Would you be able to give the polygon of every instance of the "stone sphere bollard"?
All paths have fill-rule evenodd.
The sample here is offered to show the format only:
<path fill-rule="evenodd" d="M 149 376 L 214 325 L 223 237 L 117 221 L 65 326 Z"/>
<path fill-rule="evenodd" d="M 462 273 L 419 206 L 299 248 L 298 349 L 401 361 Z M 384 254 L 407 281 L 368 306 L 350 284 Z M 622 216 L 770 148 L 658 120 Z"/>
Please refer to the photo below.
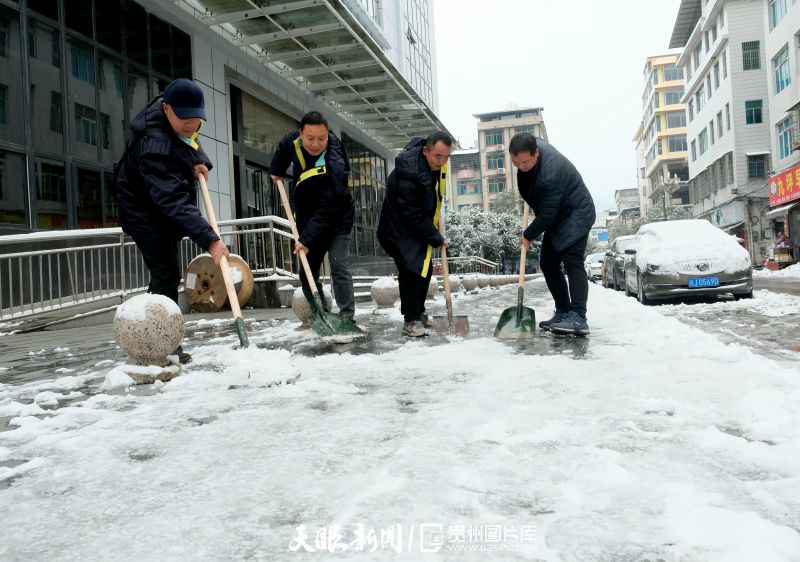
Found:
<path fill-rule="evenodd" d="M 479 274 L 478 277 L 478 286 L 481 288 L 485 288 L 489 286 L 489 276 L 484 274 Z"/>
<path fill-rule="evenodd" d="M 432 276 L 430 282 L 426 296 L 426 300 L 435 298 L 439 291 L 438 280 L 436 276 Z"/>
<path fill-rule="evenodd" d="M 296 289 L 292 284 L 286 284 L 277 289 L 279 301 L 282 308 L 285 307 L 287 308 L 291 306 L 293 295 Z"/>
<path fill-rule="evenodd" d="M 142 294 L 129 299 L 118 308 L 113 321 L 115 337 L 120 346 L 128 355 L 127 364 L 121 368 L 137 383 L 146 385 L 156 380 L 167 381 L 180 374 L 180 365 L 172 362 L 166 358 L 179 346 L 184 334 L 184 318 L 177 304 L 164 295 Z M 161 367 L 160 371 L 152 367 Z"/>
<path fill-rule="evenodd" d="M 373 282 L 370 289 L 372 299 L 376 304 L 378 308 L 392 308 L 399 297 L 399 286 L 396 280 L 391 277 L 382 277 Z"/>
<path fill-rule="evenodd" d="M 291 308 L 297 317 L 301 322 L 301 328 L 309 327 L 309 320 L 311 316 L 311 308 L 303 293 L 302 288 L 298 288 L 294 291 L 291 304 Z M 323 288 L 325 306 L 330 310 L 332 306 L 332 298 L 330 293 L 327 288 Z"/>
<path fill-rule="evenodd" d="M 462 283 L 466 291 L 472 291 L 477 289 L 479 285 L 478 276 L 473 274 L 474 275 L 467 275 L 462 279 Z"/>
<path fill-rule="evenodd" d="M 460 279 L 458 276 L 454 275 L 450 275 L 448 276 L 449 280 L 450 292 L 454 293 L 458 292 L 460 284 Z"/>

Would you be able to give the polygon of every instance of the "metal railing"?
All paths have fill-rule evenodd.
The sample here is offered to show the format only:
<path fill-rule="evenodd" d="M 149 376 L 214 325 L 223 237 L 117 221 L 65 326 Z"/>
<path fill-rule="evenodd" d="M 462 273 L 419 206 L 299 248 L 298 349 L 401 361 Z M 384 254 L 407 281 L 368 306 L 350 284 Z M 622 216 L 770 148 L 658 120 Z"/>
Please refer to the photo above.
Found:
<path fill-rule="evenodd" d="M 111 298 L 125 299 L 126 295 L 146 290 L 149 283 L 149 272 L 133 240 L 118 228 L 39 232 L 28 234 L 0 236 L 0 321 L 26 317 L 45 312 Z M 278 216 L 263 216 L 254 218 L 219 221 L 222 239 L 249 264 L 255 276 L 276 275 L 297 277 L 298 263 L 292 252 L 293 243 L 288 221 Z M 202 250 L 185 237 L 180 244 L 180 262 L 182 272 Z"/>
<path fill-rule="evenodd" d="M 38 314 L 103 300 L 112 299 L 111 305 L 124 301 L 127 295 L 145 291 L 149 283 L 149 273 L 142 256 L 132 239 L 118 228 L 39 232 L 27 234 L 0 236 L 0 322 L 28 317 Z M 288 220 L 271 215 L 250 218 L 219 221 L 221 236 L 233 253 L 239 254 L 249 266 L 257 279 L 275 275 L 298 278 L 299 262 L 293 251 L 293 239 Z M 353 257 L 350 268 L 355 275 L 376 276 L 397 274 L 392 259 Z M 452 273 L 498 273 L 498 263 L 476 256 L 447 258 Z M 179 246 L 181 271 L 185 271 L 188 264 L 202 252 L 190 239 L 184 237 Z M 435 272 L 440 271 L 440 260 L 433 259 Z"/>

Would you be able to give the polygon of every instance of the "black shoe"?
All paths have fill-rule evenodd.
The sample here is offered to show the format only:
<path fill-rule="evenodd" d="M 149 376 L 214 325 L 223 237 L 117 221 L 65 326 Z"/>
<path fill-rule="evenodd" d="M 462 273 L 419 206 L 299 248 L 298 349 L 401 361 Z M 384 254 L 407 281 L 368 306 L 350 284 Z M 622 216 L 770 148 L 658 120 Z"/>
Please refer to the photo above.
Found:
<path fill-rule="evenodd" d="M 573 334 L 583 336 L 588 335 L 590 330 L 586 319 L 576 312 L 572 311 L 563 316 L 562 320 L 549 326 L 554 333 L 569 334 Z"/>
<path fill-rule="evenodd" d="M 183 350 L 182 346 L 178 346 L 171 354 L 177 356 L 180 364 L 186 364 L 192 361 L 192 356 L 188 353 Z"/>
<path fill-rule="evenodd" d="M 545 330 L 550 330 L 552 324 L 558 323 L 562 321 L 566 313 L 563 313 L 555 309 L 553 316 L 548 320 L 544 320 L 539 323 L 540 329 Z"/>

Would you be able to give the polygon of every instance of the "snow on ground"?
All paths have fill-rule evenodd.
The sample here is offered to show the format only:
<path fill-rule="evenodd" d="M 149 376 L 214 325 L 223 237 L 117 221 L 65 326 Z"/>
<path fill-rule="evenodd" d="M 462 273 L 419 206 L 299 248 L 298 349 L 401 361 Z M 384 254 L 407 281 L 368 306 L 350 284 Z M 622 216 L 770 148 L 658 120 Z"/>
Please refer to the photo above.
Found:
<path fill-rule="evenodd" d="M 800 262 L 776 271 L 764 269 L 758 270 L 754 270 L 753 275 L 756 277 L 800 277 Z"/>
<path fill-rule="evenodd" d="M 619 293 L 590 286 L 590 338 L 578 339 L 543 335 L 531 342 L 501 342 L 489 336 L 502 309 L 515 304 L 516 286 L 457 298 L 455 314 L 469 314 L 472 330 L 468 338 L 401 341 L 398 310 L 377 317 L 360 310 L 357 320 L 374 334 L 363 349 L 335 350 L 318 346 L 314 334 L 293 331 L 295 323 L 273 322 L 251 328 L 251 342 L 276 348 L 234 351 L 235 333 L 192 349 L 195 361 L 182 376 L 166 384 L 105 393 L 95 391 L 110 366 L 91 374 L 0 387 L 0 416 L 13 415 L 10 430 L 0 432 L 0 520 L 4 529 L 0 559 L 96 559 L 419 560 L 437 537 L 444 544 L 432 560 L 520 559 L 585 561 L 630 560 L 800 561 L 800 368 L 775 362 L 667 316 L 667 307 L 644 307 Z M 553 307 L 541 281 L 527 284 L 526 301 L 544 319 Z M 272 372 L 302 373 L 296 384 L 265 385 Z M 60 401 L 50 393 L 87 389 L 88 398 Z M 357 551 L 354 543 L 360 524 L 365 534 L 365 551 Z M 231 365 L 240 354 L 252 381 Z M 476 547 L 472 553 L 456 552 L 458 545 Z M 289 356 L 279 348 L 289 346 L 300 351 Z"/>

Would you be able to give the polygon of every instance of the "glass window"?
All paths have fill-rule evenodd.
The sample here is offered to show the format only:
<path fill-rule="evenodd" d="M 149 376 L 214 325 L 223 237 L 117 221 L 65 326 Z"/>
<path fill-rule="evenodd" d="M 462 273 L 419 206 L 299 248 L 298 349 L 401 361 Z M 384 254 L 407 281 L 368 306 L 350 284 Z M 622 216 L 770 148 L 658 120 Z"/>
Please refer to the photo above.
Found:
<path fill-rule="evenodd" d="M 0 150 L 0 223 L 7 223 L 23 225 L 27 225 L 27 191 L 19 187 L 26 185 L 27 172 L 24 155 L 6 151 Z"/>
<path fill-rule="evenodd" d="M 698 114 L 701 112 L 705 104 L 706 99 L 705 96 L 705 88 L 702 84 L 695 94 L 696 108 Z"/>
<path fill-rule="evenodd" d="M 706 76 L 706 88 L 708 92 L 708 96 L 709 100 L 711 98 L 713 94 L 711 78 L 710 74 Z"/>
<path fill-rule="evenodd" d="M 746 124 L 755 124 L 762 123 L 762 100 L 751 100 L 745 102 L 746 118 Z"/>
<path fill-rule="evenodd" d="M 779 22 L 783 19 L 787 12 L 787 4 L 786 0 L 769 0 L 770 21 L 771 27 L 777 26 Z"/>
<path fill-rule="evenodd" d="M 664 91 L 664 97 L 665 105 L 669 105 L 680 104 L 680 101 L 684 93 L 684 89 L 673 89 Z"/>
<path fill-rule="evenodd" d="M 144 109 L 150 99 L 148 92 L 148 79 L 146 74 L 129 66 L 127 82 L 127 94 L 129 101 L 129 113 L 127 116 L 127 122 L 130 122 L 140 111 Z"/>
<path fill-rule="evenodd" d="M 75 103 L 74 115 L 75 119 L 74 126 L 76 140 L 88 144 L 97 146 L 97 115 L 95 109 Z"/>
<path fill-rule="evenodd" d="M 121 3 L 118 1 L 106 1 L 98 0 L 95 4 L 95 9 L 97 40 L 102 44 L 117 52 L 122 52 L 121 41 L 124 36 L 122 28 L 121 11 Z"/>
<path fill-rule="evenodd" d="M 488 184 L 489 192 L 492 193 L 499 193 L 505 191 L 505 180 L 489 180 Z"/>
<path fill-rule="evenodd" d="M 714 83 L 715 90 L 716 89 L 718 89 L 720 85 L 720 67 L 719 62 L 716 62 L 713 67 Z"/>
<path fill-rule="evenodd" d="M 705 128 L 698 134 L 699 151 L 700 155 L 704 154 L 708 149 L 708 136 L 707 129 Z"/>
<path fill-rule="evenodd" d="M 792 152 L 792 140 L 791 119 L 788 117 L 777 124 L 777 132 L 779 143 L 779 158 L 782 159 L 789 157 Z"/>
<path fill-rule="evenodd" d="M 92 0 L 67 0 L 68 6 L 65 11 L 66 23 L 68 28 L 89 38 L 93 38 L 92 11 Z M 98 4 L 106 3 L 108 0 L 98 0 Z"/>
<path fill-rule="evenodd" d="M 71 76 L 94 85 L 96 84 L 96 74 L 94 65 L 93 52 L 92 48 L 79 43 L 71 42 L 70 46 L 71 58 Z"/>
<path fill-rule="evenodd" d="M 109 172 L 103 172 L 103 183 L 105 196 L 104 205 L 105 212 L 104 227 L 115 227 L 119 226 L 117 203 L 117 195 L 116 190 L 112 182 L 112 174 Z"/>
<path fill-rule="evenodd" d="M 687 141 L 685 136 L 670 136 L 668 138 L 669 152 L 676 152 L 687 151 Z"/>
<path fill-rule="evenodd" d="M 35 167 L 37 206 L 37 213 L 36 224 L 37 228 L 45 230 L 56 229 L 68 229 L 68 223 L 65 166 L 63 162 L 41 159 L 36 159 Z"/>
<path fill-rule="evenodd" d="M 29 60 L 29 74 L 31 86 L 42 94 L 31 97 L 31 122 L 33 145 L 36 150 L 53 154 L 63 154 L 64 149 L 63 142 L 64 125 L 63 120 L 63 100 L 61 84 L 60 52 L 54 52 L 58 47 L 58 33 L 56 29 L 31 18 L 29 22 L 29 32 L 39 38 L 42 48 L 50 51 L 39 58 Z M 59 65 L 52 64 L 54 58 L 59 59 Z"/>
<path fill-rule="evenodd" d="M 759 41 L 742 42 L 743 70 L 755 70 L 760 69 L 760 54 Z"/>
<path fill-rule="evenodd" d="M 780 92 L 790 84 L 791 80 L 789 64 L 788 45 L 783 48 L 773 60 L 774 75 L 776 88 L 776 93 Z"/>
<path fill-rule="evenodd" d="M 28 0 L 27 4 L 28 8 L 53 20 L 58 20 L 58 0 Z"/>
<path fill-rule="evenodd" d="M 700 66 L 700 60 L 702 49 L 702 44 L 700 41 L 697 46 L 695 48 L 693 54 L 694 67 L 696 71 Z"/>
<path fill-rule="evenodd" d="M 2 48 L 0 52 L 0 80 L 4 86 L 2 94 L 3 100 L 3 119 L 0 123 L 0 137 L 5 141 L 21 145 L 25 144 L 24 114 L 20 110 L 23 106 L 23 90 L 19 16 L 15 11 L 0 5 L 0 44 Z"/>
<path fill-rule="evenodd" d="M 125 34 L 127 55 L 133 61 L 141 65 L 146 67 L 148 63 L 147 50 L 147 43 L 148 39 L 147 30 L 147 25 L 148 15 L 140 5 L 132 1 L 123 2 L 123 17 L 125 25 Z"/>
<path fill-rule="evenodd" d="M 731 126 L 731 119 L 729 103 L 726 103 L 725 107 L 726 121 L 726 130 L 730 130 Z"/>
<path fill-rule="evenodd" d="M 690 99 L 688 105 L 688 112 L 689 122 L 693 121 L 694 115 L 694 103 L 693 99 Z"/>
<path fill-rule="evenodd" d="M 102 185 L 101 174 L 99 171 L 77 168 L 77 227 L 81 229 L 86 228 L 99 228 L 103 226 L 102 217 Z"/>
<path fill-rule="evenodd" d="M 748 170 L 748 179 L 758 179 L 766 177 L 765 155 L 747 156 Z"/>
<path fill-rule="evenodd" d="M 122 101 L 122 62 L 104 54 L 99 58 L 99 75 L 101 87 L 99 91 L 99 109 L 100 113 L 99 132 L 101 162 L 112 165 L 117 161 L 124 151 L 123 143 L 125 134 L 124 123 L 124 109 Z M 143 108 L 136 108 L 137 112 Z"/>
<path fill-rule="evenodd" d="M 714 124 L 713 120 L 708 122 L 710 123 L 709 124 L 708 128 L 710 135 L 711 144 L 713 145 L 715 142 L 715 133 Z"/>
<path fill-rule="evenodd" d="M 723 124 L 722 111 L 718 112 L 716 116 L 717 126 L 717 133 L 720 138 L 723 136 Z"/>
<path fill-rule="evenodd" d="M 503 144 L 504 140 L 503 131 L 485 131 L 485 144 L 488 146 Z"/>
<path fill-rule="evenodd" d="M 487 168 L 491 170 L 505 167 L 505 157 L 503 153 L 497 153 L 488 155 L 487 162 Z"/>
<path fill-rule="evenodd" d="M 715 43 L 717 39 L 717 21 L 715 20 L 713 26 L 711 30 L 712 43 Z"/>
<path fill-rule="evenodd" d="M 686 117 L 685 113 L 681 111 L 682 112 L 672 112 L 667 114 L 667 128 L 681 128 L 686 126 Z"/>
<path fill-rule="evenodd" d="M 691 157 L 692 161 L 695 161 L 697 157 L 696 148 L 696 142 L 694 139 L 691 143 Z"/>
<path fill-rule="evenodd" d="M 7 122 L 8 93 L 8 86 L 4 84 L 0 83 L 0 125 L 6 124 Z"/>
<path fill-rule="evenodd" d="M 457 180 L 457 191 L 458 195 L 462 196 L 473 195 L 479 195 L 481 192 L 480 184 L 479 180 Z"/>
<path fill-rule="evenodd" d="M 515 132 L 516 134 L 523 133 L 533 134 L 533 126 L 521 126 L 515 128 Z"/>
<path fill-rule="evenodd" d="M 680 67 L 676 67 L 664 67 L 664 80 L 666 81 L 683 80 L 683 69 Z"/>

